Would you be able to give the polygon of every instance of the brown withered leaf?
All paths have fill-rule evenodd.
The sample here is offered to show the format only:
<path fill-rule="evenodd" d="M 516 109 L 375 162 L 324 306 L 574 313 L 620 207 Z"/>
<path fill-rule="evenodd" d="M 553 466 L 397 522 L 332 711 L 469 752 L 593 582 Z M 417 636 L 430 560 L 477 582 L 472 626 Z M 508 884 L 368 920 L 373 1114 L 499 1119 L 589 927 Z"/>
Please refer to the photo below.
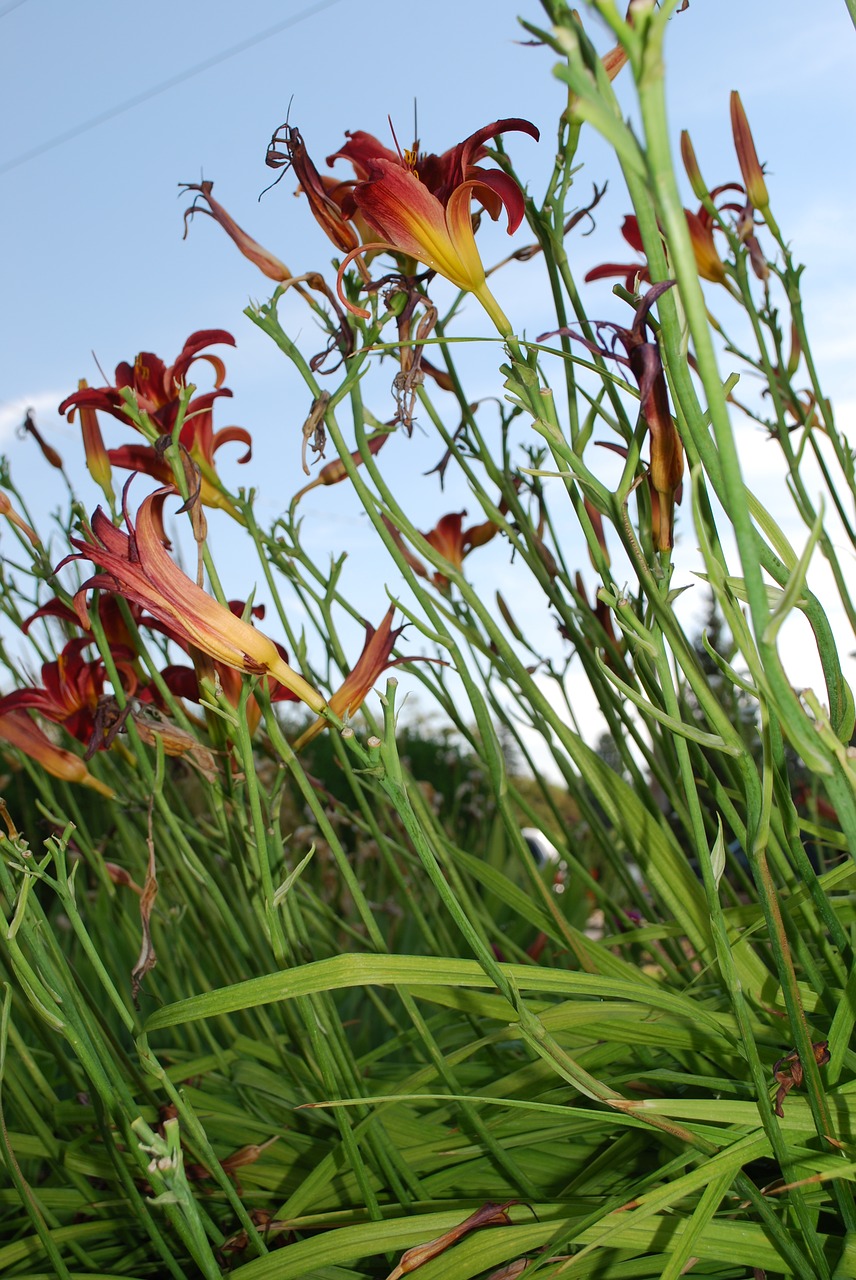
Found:
<path fill-rule="evenodd" d="M 324 451 L 326 443 L 326 434 L 324 420 L 330 398 L 330 393 L 323 391 L 313 402 L 309 413 L 302 427 L 302 442 L 301 457 L 302 469 L 307 476 L 311 474 L 309 464 L 307 460 L 307 450 L 310 446 L 317 457 L 324 458 Z"/>
<path fill-rule="evenodd" d="M 150 923 L 151 915 L 158 893 L 155 852 L 152 828 L 152 812 L 153 800 L 149 805 L 147 843 L 149 855 L 145 882 L 140 900 L 140 913 L 142 929 L 142 938 L 140 952 L 136 963 L 131 973 L 131 989 L 135 1007 L 139 1008 L 138 995 L 144 978 L 156 965 L 157 959 L 152 940 Z"/>
<path fill-rule="evenodd" d="M 275 1135 L 260 1144 L 248 1144 L 238 1149 L 220 1162 L 223 1169 L 231 1174 L 235 1168 L 250 1164 L 258 1160 L 262 1152 L 278 1140 L 279 1135 Z"/>
<path fill-rule="evenodd" d="M 518 1280 L 518 1277 L 529 1267 L 529 1261 L 526 1259 L 518 1259 L 493 1272 L 488 1278 L 488 1280 Z"/>
<path fill-rule="evenodd" d="M 783 1118 L 783 1102 L 792 1089 L 801 1085 L 804 1077 L 804 1068 L 797 1050 L 793 1051 L 774 1064 L 774 1078 L 779 1086 L 775 1099 L 775 1112 L 778 1117 Z M 831 1060 L 827 1040 L 811 1043 L 816 1065 L 821 1066 L 825 1065 Z"/>
<path fill-rule="evenodd" d="M 290 1231 L 290 1225 L 288 1221 L 281 1221 L 274 1218 L 269 1211 L 259 1208 L 250 1210 L 250 1217 L 256 1227 L 260 1229 L 266 1242 L 272 1237 L 282 1233 Z M 220 1252 L 224 1255 L 224 1259 L 229 1255 L 237 1253 L 246 1249 L 249 1242 L 248 1233 L 243 1229 L 232 1236 L 226 1239 L 220 1247 Z"/>
<path fill-rule="evenodd" d="M 135 881 L 128 870 L 106 860 L 104 866 L 106 873 L 113 884 L 130 888 L 137 896 L 142 896 L 143 890 Z"/>
<path fill-rule="evenodd" d="M 258 1160 L 264 1150 L 278 1140 L 279 1135 L 275 1135 L 261 1144 L 249 1144 L 242 1147 L 220 1161 L 221 1167 L 234 1180 L 238 1196 L 243 1195 L 243 1189 L 239 1180 L 235 1173 L 237 1168 L 253 1163 Z"/>
<path fill-rule="evenodd" d="M 161 714 L 156 708 L 149 705 L 132 712 L 131 716 L 141 740 L 147 745 L 154 746 L 157 739 L 161 740 L 165 754 L 172 757 L 181 757 L 196 768 L 208 783 L 215 782 L 219 776 L 213 752 L 192 735 Z"/>
<path fill-rule="evenodd" d="M 424 1244 L 411 1248 L 404 1253 L 397 1266 L 388 1276 L 386 1280 L 398 1280 L 402 1276 L 409 1274 L 451 1247 L 472 1231 L 489 1226 L 512 1225 L 506 1210 L 519 1201 L 510 1200 L 502 1204 L 486 1203 L 463 1221 L 440 1236 Z"/>

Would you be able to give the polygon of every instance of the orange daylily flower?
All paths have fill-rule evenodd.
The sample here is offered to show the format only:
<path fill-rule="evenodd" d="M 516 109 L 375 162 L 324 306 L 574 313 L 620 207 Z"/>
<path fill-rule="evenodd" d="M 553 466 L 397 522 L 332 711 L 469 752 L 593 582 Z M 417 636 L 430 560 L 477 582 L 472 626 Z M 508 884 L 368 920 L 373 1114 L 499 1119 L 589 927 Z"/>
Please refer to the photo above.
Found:
<path fill-rule="evenodd" d="M 90 773 L 83 759 L 59 747 L 49 739 L 25 710 L 12 710 L 0 716 L 0 740 L 18 749 L 35 761 L 52 776 L 87 786 L 111 799 L 116 793 L 105 783 Z"/>
<path fill-rule="evenodd" d="M 651 452 L 648 474 L 656 504 L 652 502 L 658 550 L 669 551 L 673 545 L 675 503 L 680 500 L 684 462 L 683 444 L 670 411 L 667 385 L 658 345 L 647 337 L 648 314 L 660 296 L 674 285 L 674 280 L 654 284 L 636 307 L 632 326 L 628 329 L 611 322 L 595 324 L 597 330 L 610 329 L 627 354 L 621 355 L 615 349 L 615 340 L 610 350 L 600 346 L 567 327 L 540 335 L 537 342 L 561 335 L 573 338 L 592 350 L 629 368 L 639 387 L 640 417 L 647 425 Z M 607 444 L 607 448 L 623 454 L 621 445 Z"/>
<path fill-rule="evenodd" d="M 463 511 L 444 514 L 432 530 L 422 534 L 425 539 L 453 568 L 460 570 L 467 555 L 477 547 L 484 545 L 499 533 L 499 528 L 494 522 L 487 520 L 464 530 L 463 519 L 468 512 Z M 428 578 L 440 589 L 445 590 L 449 584 L 448 577 L 439 571 L 430 573 L 424 563 L 406 546 L 400 533 L 390 521 L 384 518 L 384 523 L 412 569 L 418 576 Z M 504 499 L 499 508 L 502 514 L 508 509 Z"/>
<path fill-rule="evenodd" d="M 226 375 L 225 364 L 220 357 L 203 350 L 213 344 L 236 345 L 233 336 L 224 330 L 203 330 L 191 334 L 174 364 L 168 367 L 155 353 L 139 352 L 133 364 L 122 362 L 115 369 L 115 385 L 98 388 L 83 387 L 60 404 L 58 412 L 72 420 L 76 411 L 91 410 L 105 412 L 127 425 L 135 426 L 127 411 L 127 404 L 123 393 L 132 392 L 140 411 L 146 414 L 162 438 L 172 434 L 181 408 L 181 398 L 192 365 L 201 359 L 212 366 L 215 377 L 214 389 L 192 397 L 187 407 L 178 439 L 200 470 L 200 499 L 204 505 L 223 508 L 234 514 L 234 508 L 218 487 L 214 456 L 222 445 L 235 441 L 248 447 L 239 463 L 250 461 L 252 440 L 246 429 L 235 426 L 213 431 L 213 404 L 220 397 L 231 397 L 232 391 L 222 385 Z M 153 445 L 125 445 L 106 451 L 107 460 L 115 466 L 147 474 L 165 484 L 173 482 L 172 470 Z"/>
<path fill-rule="evenodd" d="M 161 670 L 161 675 L 173 695 L 198 703 L 202 697 L 197 670 L 183 665 L 171 665 Z M 238 671 L 219 662 L 215 662 L 214 667 L 217 680 L 224 696 L 233 707 L 238 707 L 242 691 L 242 681 Z M 297 694 L 271 677 L 264 677 L 263 682 L 266 686 L 269 699 L 272 703 L 284 701 L 299 701 Z M 261 709 L 255 696 L 251 694 L 246 703 L 246 718 L 251 736 L 255 731 L 261 719 Z M 234 616 L 242 619 L 246 606 L 244 601 L 231 600 L 228 607 Z M 257 605 L 251 609 L 252 616 L 261 619 L 265 614 L 265 605 Z M 274 642 L 283 661 L 288 663 L 288 654 L 282 646 Z"/>
<path fill-rule="evenodd" d="M 339 297 L 352 312 L 367 318 L 371 313 L 348 302 L 342 292 L 342 275 L 350 262 L 367 252 L 383 250 L 413 258 L 478 298 L 502 334 L 508 335 L 512 328 L 487 285 L 484 266 L 476 248 L 471 209 L 472 198 L 477 199 L 495 220 L 505 207 L 510 235 L 517 229 L 524 215 L 524 195 L 512 177 L 499 170 L 485 170 L 472 162 L 482 154 L 485 141 L 507 131 L 519 130 L 538 140 L 540 131 L 528 121 L 516 118 L 496 121 L 481 129 L 440 157 L 405 153 L 404 157 L 395 156 L 369 135 L 356 133 L 338 154 L 351 160 L 360 178 L 342 207 L 360 213 L 380 240 L 352 249 L 342 262 L 338 277 Z"/>
<path fill-rule="evenodd" d="M 347 720 L 355 714 L 382 673 L 388 668 L 417 660 L 413 658 L 403 657 L 394 659 L 390 656 L 395 643 L 405 626 L 392 629 L 394 606 L 390 606 L 377 629 L 366 623 L 366 638 L 361 655 L 342 685 L 330 697 L 329 706 L 341 718 Z M 327 723 L 324 717 L 320 717 L 300 735 L 294 745 L 295 750 L 299 750 L 320 733 Z M 418 659 L 428 661 L 433 659 Z"/>
<path fill-rule="evenodd" d="M 82 627 L 90 628 L 85 595 L 92 588 L 113 592 L 148 610 L 178 641 L 192 646 L 230 668 L 255 675 L 270 675 L 318 713 L 326 704 L 322 696 L 284 660 L 274 642 L 209 595 L 178 568 L 168 554 L 159 536 L 164 501 L 178 490 L 166 485 L 143 500 L 134 525 L 127 509 L 128 480 L 123 495 L 123 508 L 128 532 L 115 527 L 100 507 L 94 512 L 89 540 L 71 539 L 77 551 L 62 562 L 58 569 L 71 560 L 90 560 L 101 570 L 78 589 L 73 602 Z"/>

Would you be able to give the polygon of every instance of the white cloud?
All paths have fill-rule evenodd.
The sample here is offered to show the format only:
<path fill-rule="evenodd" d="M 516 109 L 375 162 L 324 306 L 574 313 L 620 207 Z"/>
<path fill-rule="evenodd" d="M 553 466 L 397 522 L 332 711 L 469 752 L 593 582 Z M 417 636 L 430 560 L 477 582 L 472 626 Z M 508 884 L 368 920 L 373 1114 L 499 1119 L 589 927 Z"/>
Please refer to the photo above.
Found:
<path fill-rule="evenodd" d="M 28 410 L 33 412 L 37 424 L 41 428 L 43 421 L 52 419 L 56 423 L 60 422 L 56 412 L 58 406 L 68 393 L 67 389 L 38 391 L 30 395 L 19 396 L 0 405 L 0 446 L 13 439 L 16 431 L 23 423 Z"/>

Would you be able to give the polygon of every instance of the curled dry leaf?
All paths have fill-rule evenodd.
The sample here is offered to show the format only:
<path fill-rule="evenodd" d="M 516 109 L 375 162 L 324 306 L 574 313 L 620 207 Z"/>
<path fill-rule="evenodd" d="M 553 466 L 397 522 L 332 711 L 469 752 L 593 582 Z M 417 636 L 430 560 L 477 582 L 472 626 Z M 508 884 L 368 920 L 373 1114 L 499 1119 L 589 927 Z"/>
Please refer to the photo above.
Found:
<path fill-rule="evenodd" d="M 775 1097 L 775 1111 L 778 1117 L 783 1117 L 783 1102 L 792 1089 L 801 1085 L 804 1077 L 804 1068 L 798 1052 L 794 1051 L 777 1061 L 774 1067 L 774 1077 L 779 1086 Z M 824 1066 L 831 1060 L 827 1040 L 811 1043 L 815 1060 L 818 1066 Z"/>
<path fill-rule="evenodd" d="M 386 1280 L 397 1280 L 401 1277 L 410 1273 L 447 1250 L 472 1231 L 488 1226 L 511 1225 L 511 1221 L 506 1210 L 518 1201 L 511 1200 L 502 1204 L 486 1203 L 458 1225 L 427 1243 L 409 1249 L 402 1256 L 398 1265 L 388 1276 Z"/>
<path fill-rule="evenodd" d="M 529 1267 L 529 1260 L 522 1258 L 513 1261 L 491 1274 L 487 1280 L 516 1280 Z"/>
<path fill-rule="evenodd" d="M 140 952 L 136 963 L 131 973 L 131 988 L 135 1007 L 139 1007 L 138 998 L 143 979 L 156 965 L 157 959 L 152 940 L 150 923 L 151 915 L 158 893 L 155 852 L 152 828 L 152 810 L 150 805 L 148 819 L 148 834 L 147 843 L 149 855 L 145 882 L 140 900 L 140 913 L 142 929 L 142 938 Z"/>
<path fill-rule="evenodd" d="M 161 740 L 165 755 L 184 758 L 197 769 L 207 782 L 212 783 L 218 779 L 218 771 L 214 756 L 210 749 L 200 742 L 195 737 L 172 722 L 151 706 L 146 706 L 144 710 L 130 715 L 141 739 L 146 745 L 155 746 L 157 738 Z"/>

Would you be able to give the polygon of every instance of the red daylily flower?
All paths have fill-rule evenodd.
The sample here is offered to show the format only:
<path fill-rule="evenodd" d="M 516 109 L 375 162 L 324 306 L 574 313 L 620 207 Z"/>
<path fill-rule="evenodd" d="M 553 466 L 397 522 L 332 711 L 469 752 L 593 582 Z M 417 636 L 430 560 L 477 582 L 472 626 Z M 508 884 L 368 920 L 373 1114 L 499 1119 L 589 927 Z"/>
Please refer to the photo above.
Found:
<path fill-rule="evenodd" d="M 423 534 L 426 541 L 458 571 L 462 568 L 465 557 L 475 548 L 487 544 L 499 531 L 499 527 L 491 520 L 463 529 L 463 519 L 468 512 L 463 511 L 444 514 L 433 529 Z M 384 522 L 407 562 L 418 576 L 428 578 L 443 591 L 448 588 L 449 578 L 440 571 L 430 572 L 422 561 L 406 546 L 400 533 L 392 523 L 384 517 Z M 504 513 L 508 508 L 503 499 L 499 509 Z"/>
<path fill-rule="evenodd" d="M 168 555 L 159 535 L 164 501 L 177 490 L 167 485 L 144 499 L 133 524 L 127 508 L 128 480 L 122 497 L 127 532 L 115 527 L 100 506 L 93 515 L 89 540 L 70 539 L 78 551 L 65 559 L 58 569 L 71 560 L 90 560 L 101 570 L 78 589 L 73 602 L 83 628 L 90 627 L 85 595 L 92 588 L 113 592 L 146 609 L 180 642 L 190 645 L 230 668 L 256 675 L 271 675 L 318 713 L 325 705 L 323 697 L 284 661 L 274 642 L 219 603 L 182 572 Z"/>
<path fill-rule="evenodd" d="M 55 661 L 43 664 L 41 671 L 42 687 L 19 688 L 0 698 L 0 716 L 26 709 L 34 710 L 52 722 L 62 724 L 72 736 L 87 744 L 92 735 L 99 700 L 102 695 L 105 679 L 105 669 L 100 657 L 86 662 L 82 651 L 92 643 L 90 639 L 77 639 L 67 643 Z M 136 679 L 131 672 L 131 692 L 136 685 Z M 126 663 L 121 663 L 123 672 L 128 669 Z"/>
<path fill-rule="evenodd" d="M 715 219 L 702 204 L 696 213 L 684 209 L 699 276 L 706 280 L 722 284 L 726 281 L 725 267 L 714 242 Z M 639 263 L 604 263 L 590 270 L 583 279 L 587 282 L 614 277 L 624 277 L 624 283 L 628 292 L 635 292 L 638 282 L 651 282 L 650 271 L 644 259 Z M 626 215 L 621 228 L 622 236 L 635 251 L 642 255 L 644 251 L 637 218 L 633 215 Z M 712 199 L 729 190 L 743 191 L 739 184 L 726 184 L 714 189 L 710 194 Z M 722 205 L 722 210 L 742 211 L 743 206 L 733 203 Z"/>
<path fill-rule="evenodd" d="M 396 641 L 403 630 L 404 626 L 392 629 L 394 606 L 390 606 L 377 629 L 365 622 L 366 638 L 361 655 L 342 685 L 330 697 L 329 706 L 341 718 L 347 720 L 355 714 L 382 673 L 388 668 L 417 660 L 431 660 L 404 657 L 393 659 L 391 653 Z M 300 736 L 294 744 L 295 750 L 299 750 L 320 733 L 328 722 L 320 716 Z"/>
<path fill-rule="evenodd" d="M 369 134 L 355 133 L 340 151 L 329 158 L 331 163 L 341 157 L 352 161 L 359 179 L 341 203 L 344 214 L 360 213 L 379 240 L 350 250 L 339 269 L 338 285 L 341 299 L 354 313 L 367 317 L 370 313 L 347 302 L 342 293 L 342 276 L 349 262 L 370 250 L 384 250 L 414 259 L 477 297 L 503 335 L 510 333 L 510 325 L 487 286 L 484 267 L 475 244 L 471 207 L 472 199 L 478 200 L 494 220 L 506 209 L 509 235 L 517 229 L 524 215 L 524 195 L 513 178 L 499 170 L 482 168 L 473 162 L 484 155 L 484 142 L 510 130 L 523 131 L 537 140 L 540 133 L 531 122 L 516 118 L 496 121 L 479 130 L 441 156 L 396 155 Z"/>
<path fill-rule="evenodd" d="M 170 665 L 161 672 L 166 685 L 175 696 L 196 702 L 202 700 L 198 673 L 194 668 L 181 665 Z M 224 696 L 233 707 L 238 707 L 242 691 L 241 675 L 234 669 L 215 660 L 214 665 L 217 681 Z M 270 677 L 263 677 L 271 703 L 300 700 L 294 691 Z M 251 694 L 246 703 L 246 717 L 250 733 L 254 733 L 261 718 L 261 710 L 255 696 Z M 228 607 L 236 618 L 242 619 L 246 605 L 241 600 L 231 600 Z M 252 617 L 264 618 L 265 605 L 252 607 Z M 281 658 L 287 663 L 289 656 L 282 646 L 274 642 Z"/>
<path fill-rule="evenodd" d="M 597 280 L 623 276 L 625 288 L 633 294 L 636 290 L 637 282 L 650 282 L 650 273 L 646 261 L 626 264 L 609 262 L 603 263 L 587 272 L 584 278 L 585 282 L 592 282 Z M 626 242 L 640 255 L 645 254 L 636 216 L 626 215 L 621 227 L 621 233 Z"/>
<path fill-rule="evenodd" d="M 511 118 L 496 121 L 476 131 L 466 139 L 440 155 L 419 152 L 417 142 L 414 148 L 403 153 L 386 147 L 373 135 L 363 131 L 346 132 L 347 142 L 326 160 L 331 167 L 340 158 L 346 159 L 353 165 L 358 181 L 350 184 L 350 199 L 342 197 L 342 208 L 347 212 L 362 208 L 355 189 L 360 183 L 371 181 L 373 167 L 376 162 L 388 163 L 414 175 L 425 187 L 445 205 L 462 182 L 472 181 L 482 187 L 474 196 L 496 220 L 503 206 L 510 209 L 513 217 L 519 209 L 516 226 L 522 217 L 522 193 L 514 180 L 500 170 L 485 170 L 475 163 L 487 156 L 486 141 L 506 132 L 522 131 L 539 140 L 539 130 L 530 122 L 520 118 Z"/>
<path fill-rule="evenodd" d="M 197 671 L 192 667 L 174 664 L 168 666 L 161 671 L 161 676 L 172 694 L 179 698 L 198 703 L 202 702 L 203 694 Z M 215 680 L 219 690 L 232 707 L 238 708 L 242 692 L 242 679 L 237 671 L 215 661 L 214 666 Z M 254 734 L 261 720 L 261 709 L 255 696 L 251 694 L 245 703 L 245 716 L 250 735 Z M 298 701 L 296 695 L 282 685 L 268 680 L 271 701 Z M 282 656 L 286 658 L 285 651 L 281 649 Z"/>
<path fill-rule="evenodd" d="M 652 502 L 657 532 L 657 544 L 660 551 L 670 550 L 673 545 L 674 507 L 681 491 L 684 459 L 683 445 L 670 411 L 668 393 L 662 362 L 656 341 L 649 341 L 647 335 L 648 312 L 660 296 L 675 284 L 674 280 L 654 284 L 636 308 L 632 326 L 629 330 L 613 323 L 601 323 L 594 325 L 598 330 L 610 329 L 627 354 L 622 356 L 614 349 L 605 349 L 579 335 L 567 327 L 538 336 L 538 342 L 560 335 L 571 337 L 593 350 L 628 367 L 636 380 L 639 388 L 640 416 L 646 423 L 650 440 L 651 456 L 648 473 L 653 492 L 657 499 L 656 507 Z M 622 454 L 622 445 L 606 446 Z"/>
<path fill-rule="evenodd" d="M 111 651 L 123 649 L 133 653 L 134 647 L 134 640 L 121 612 L 115 596 L 101 594 L 98 603 L 98 615 L 105 638 Z M 29 615 L 20 626 L 25 635 L 37 619 L 53 617 L 77 627 L 81 625 L 78 614 L 57 597 L 53 598 Z M 131 602 L 127 602 L 133 620 L 138 626 L 149 625 L 162 630 L 159 623 L 154 619 L 144 617 L 140 608 Z"/>
<path fill-rule="evenodd" d="M 32 718 L 23 710 L 16 711 L 12 710 L 0 716 L 0 740 L 18 749 L 35 761 L 52 776 L 87 786 L 110 798 L 115 796 L 114 790 L 90 773 L 83 759 L 58 746 L 40 729 Z"/>
<path fill-rule="evenodd" d="M 213 456 L 223 444 L 236 441 L 247 446 L 247 453 L 238 461 L 245 464 L 251 457 L 251 436 L 245 429 L 233 426 L 214 432 L 212 406 L 219 397 L 231 397 L 232 391 L 222 385 L 226 367 L 220 357 L 204 351 L 207 346 L 219 343 L 235 346 L 233 336 L 224 330 L 203 330 L 190 335 L 174 364 L 168 367 L 154 353 L 140 352 L 132 365 L 123 361 L 115 368 L 116 385 L 99 388 L 84 387 L 61 403 L 58 410 L 72 421 L 76 410 L 94 410 L 108 413 L 126 425 L 133 425 L 123 393 L 132 392 L 140 411 L 146 414 L 162 437 L 172 435 L 181 406 L 181 394 L 187 382 L 190 367 L 201 359 L 212 365 L 215 376 L 214 390 L 193 397 L 189 402 L 179 436 L 179 442 L 198 466 L 201 474 L 200 500 L 208 506 L 232 508 L 217 485 Z M 164 483 L 172 482 L 172 470 L 151 445 L 127 445 L 106 451 L 112 465 L 143 472 Z"/>

